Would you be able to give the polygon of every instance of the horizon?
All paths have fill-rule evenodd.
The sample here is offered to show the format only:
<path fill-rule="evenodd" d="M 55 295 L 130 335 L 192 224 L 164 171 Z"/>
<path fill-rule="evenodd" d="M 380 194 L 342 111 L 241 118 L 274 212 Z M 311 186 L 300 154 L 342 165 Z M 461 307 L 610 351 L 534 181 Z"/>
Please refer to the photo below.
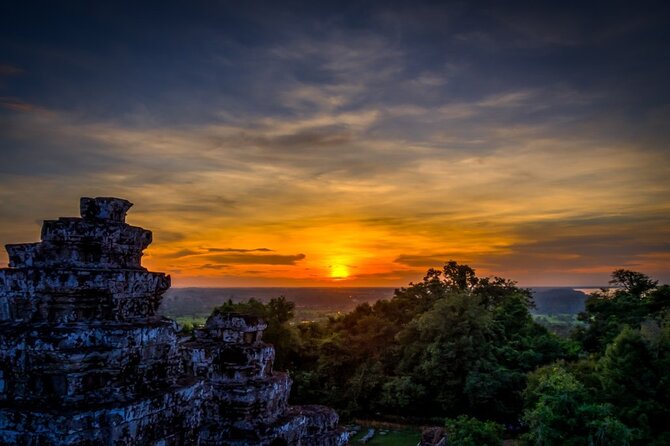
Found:
<path fill-rule="evenodd" d="M 299 2 L 169 2 L 70 2 L 54 4 L 26 1 L 1 6 L 0 26 L 0 244 L 38 241 L 41 220 L 77 215 L 80 196 L 116 196 L 134 202 L 127 222 L 153 231 L 154 240 L 144 256 L 144 267 L 172 275 L 174 287 L 404 287 L 451 259 L 474 268 L 480 276 L 501 276 L 527 287 L 574 287 L 572 283 L 607 283 L 614 269 L 631 269 L 670 284 L 670 150 L 670 8 L 661 2 L 648 5 L 536 2 Z M 1 251 L 0 266 L 7 265 L 7 254 Z"/>
<path fill-rule="evenodd" d="M 321 289 L 325 288 L 348 289 L 378 289 L 382 288 L 387 289 L 395 289 L 404 287 L 402 286 L 339 286 L 334 286 L 216 286 L 212 287 L 202 286 L 171 286 L 170 289 L 295 289 Z M 555 285 L 530 285 L 516 284 L 521 288 L 558 288 L 587 289 L 614 288 L 610 285 L 603 285 L 599 286 L 593 285 L 580 285 L 576 286 L 572 285 L 559 286 Z M 409 286 L 407 284 L 403 286 Z"/>

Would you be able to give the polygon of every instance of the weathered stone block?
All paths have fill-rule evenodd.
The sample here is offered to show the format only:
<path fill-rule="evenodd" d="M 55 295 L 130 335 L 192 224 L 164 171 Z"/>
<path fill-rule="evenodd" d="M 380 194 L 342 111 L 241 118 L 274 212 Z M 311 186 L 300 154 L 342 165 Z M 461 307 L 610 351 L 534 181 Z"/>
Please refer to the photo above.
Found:
<path fill-rule="evenodd" d="M 123 223 L 127 212 L 133 204 L 126 200 L 112 197 L 95 197 L 97 198 L 82 197 L 80 200 L 80 205 L 81 217 L 85 219 L 97 219 Z"/>
<path fill-rule="evenodd" d="M 86 312 L 94 303 L 97 295 L 102 319 L 132 320 L 154 316 L 163 294 L 170 287 L 170 277 L 163 274 L 137 270 L 44 269 L 30 268 L 12 269 L 0 269 L 0 321 L 14 321 L 49 320 L 55 322 L 67 322 L 90 318 L 96 319 L 95 311 L 92 315 Z M 68 295 L 74 299 L 71 311 L 63 310 L 62 306 Z"/>
<path fill-rule="evenodd" d="M 64 410 L 54 407 L 26 407 L 0 408 L 0 444 L 12 446 L 40 445 L 38 446 L 153 445 L 161 444 L 169 446 L 197 445 L 201 421 L 201 402 L 204 396 L 204 384 L 197 380 L 186 380 L 171 388 L 131 401 L 105 405 L 93 405 L 85 410 L 77 409 Z"/>
<path fill-rule="evenodd" d="M 187 368 L 193 374 L 213 382 L 238 382 L 250 379 L 258 379 L 268 376 L 272 373 L 272 366 L 275 355 L 274 348 L 268 344 L 255 345 L 233 344 L 224 344 L 219 341 L 201 341 L 188 342 L 183 344 L 183 350 Z"/>

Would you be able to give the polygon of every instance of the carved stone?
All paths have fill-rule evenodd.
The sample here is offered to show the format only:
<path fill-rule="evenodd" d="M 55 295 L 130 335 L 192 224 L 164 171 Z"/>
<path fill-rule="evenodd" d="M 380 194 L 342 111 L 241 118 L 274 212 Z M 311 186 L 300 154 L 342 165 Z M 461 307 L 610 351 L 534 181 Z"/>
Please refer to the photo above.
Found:
<path fill-rule="evenodd" d="M 193 340 L 179 341 L 174 321 L 156 315 L 163 293 L 170 287 L 170 277 L 141 267 L 142 252 L 152 241 L 151 231 L 125 224 L 125 215 L 132 204 L 124 199 L 108 198 L 81 198 L 81 217 L 44 221 L 41 242 L 7 245 L 9 268 L 0 269 L 0 444 L 20 446 L 169 445 L 268 445 L 275 440 L 286 444 L 331 446 L 346 444 L 346 436 L 337 427 L 337 416 L 333 410 L 319 406 L 291 408 L 286 405 L 292 383 L 286 374 L 273 372 L 274 347 L 260 341 L 266 323 L 250 316 L 215 314 Z"/>

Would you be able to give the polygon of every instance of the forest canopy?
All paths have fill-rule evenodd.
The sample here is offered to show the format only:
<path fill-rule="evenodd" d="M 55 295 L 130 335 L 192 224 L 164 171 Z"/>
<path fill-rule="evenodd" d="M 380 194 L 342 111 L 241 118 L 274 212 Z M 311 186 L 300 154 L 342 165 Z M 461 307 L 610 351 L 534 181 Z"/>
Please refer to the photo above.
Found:
<path fill-rule="evenodd" d="M 670 416 L 670 344 L 670 286 L 659 284 L 642 273 L 620 269 L 612 273 L 611 287 L 592 294 L 579 318 L 583 323 L 567 338 L 558 337 L 534 321 L 532 293 L 504 277 L 477 277 L 475 269 L 450 260 L 440 269 L 429 269 L 422 281 L 396 290 L 392 299 L 362 304 L 350 312 L 321 322 L 292 324 L 294 305 L 281 296 L 265 304 L 254 300 L 241 303 L 228 303 L 214 310 L 252 313 L 265 318 L 269 324 L 265 339 L 277 347 L 277 368 L 289 370 L 294 381 L 293 400 L 300 403 L 321 403 L 336 407 L 344 417 L 360 416 L 445 424 L 452 432 L 452 441 L 487 432 L 485 444 L 495 444 L 503 434 L 533 445 L 653 445 L 670 444 L 670 431 L 665 422 Z"/>

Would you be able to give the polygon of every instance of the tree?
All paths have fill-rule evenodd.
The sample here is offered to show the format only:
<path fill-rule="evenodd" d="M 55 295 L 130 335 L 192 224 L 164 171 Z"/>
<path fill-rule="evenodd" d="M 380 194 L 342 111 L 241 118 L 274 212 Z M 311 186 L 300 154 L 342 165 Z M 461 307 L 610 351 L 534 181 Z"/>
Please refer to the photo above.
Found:
<path fill-rule="evenodd" d="M 594 403 L 586 388 L 570 373 L 559 364 L 541 368 L 530 374 L 529 383 L 525 392 L 526 406 L 524 417 L 529 429 L 524 438 L 528 444 L 539 446 L 576 446 L 581 445 L 606 446 L 628 446 L 632 437 L 632 431 L 615 417 L 611 405 Z"/>
<path fill-rule="evenodd" d="M 428 416 L 432 414 L 458 414 L 458 411 L 469 407 L 465 386 L 468 374 L 483 367 L 485 361 L 494 361 L 491 356 L 490 341 L 494 334 L 491 314 L 480 304 L 480 299 L 463 293 L 457 293 L 436 302 L 432 309 L 415 318 L 398 335 L 402 356 L 397 369 L 397 373 L 412 377 L 412 382 L 429 390 L 430 400 L 415 409 Z"/>
<path fill-rule="evenodd" d="M 391 373 L 403 377 L 401 389 L 426 389 L 417 393 L 413 412 L 427 416 L 439 414 L 453 416 L 464 413 L 503 420 L 516 420 L 522 407 L 521 393 L 525 385 L 526 373 L 540 365 L 546 364 L 566 355 L 562 343 L 545 329 L 534 322 L 529 312 L 530 292 L 516 287 L 514 282 L 499 278 L 478 278 L 470 267 L 449 261 L 442 271 L 429 270 L 423 282 L 402 290 L 391 301 L 410 299 L 417 303 L 414 316 L 397 335 L 399 358 L 398 365 Z M 393 380 L 388 389 L 398 390 L 399 382 Z"/>
<path fill-rule="evenodd" d="M 651 279 L 645 274 L 629 270 L 621 269 L 617 269 L 611 275 L 612 278 L 609 282 L 612 286 L 620 288 L 624 292 L 640 299 L 647 292 L 657 287 L 658 281 Z"/>
<path fill-rule="evenodd" d="M 651 444 L 662 435 L 670 436 L 670 430 L 667 425 L 667 421 L 670 417 L 670 389 L 668 373 L 670 362 L 670 341 L 667 326 L 660 330 L 648 331 L 650 335 L 646 336 L 640 331 L 626 326 L 607 348 L 605 353 L 598 363 L 597 369 L 602 388 L 599 397 L 616 407 L 622 421 L 635 428 L 635 438 L 639 444 Z"/>
<path fill-rule="evenodd" d="M 503 427 L 501 425 L 491 421 L 481 421 L 475 418 L 464 416 L 459 417 L 446 420 L 445 424 L 447 431 L 448 444 L 451 446 L 500 446 L 502 442 Z"/>
<path fill-rule="evenodd" d="M 475 275 L 475 270 L 467 265 L 460 265 L 453 260 L 446 263 L 443 268 L 444 276 L 444 281 L 446 285 L 455 291 L 460 292 L 465 292 L 474 289 L 479 282 L 479 278 Z"/>
<path fill-rule="evenodd" d="M 587 352 L 598 353 L 603 353 L 607 345 L 613 341 L 626 325 L 635 328 L 639 328 L 642 322 L 648 319 L 660 317 L 663 311 L 670 309 L 670 289 L 666 286 L 657 288 L 658 282 L 641 273 L 621 269 L 613 272 L 610 283 L 618 288 L 612 291 L 603 289 L 599 292 L 594 293 L 587 299 L 585 311 L 578 316 L 580 320 L 586 323 L 586 327 L 578 328 L 575 332 L 573 338 L 578 341 Z"/>
<path fill-rule="evenodd" d="M 479 278 L 473 268 L 450 261 L 441 269 L 429 269 L 422 281 L 397 290 L 391 299 L 358 306 L 352 311 L 321 324 L 300 325 L 296 332 L 301 338 L 296 356 L 287 362 L 293 369 L 295 402 L 306 403 L 322 402 L 337 407 L 343 416 L 377 413 L 429 418 L 467 414 L 494 420 L 517 422 L 522 410 L 522 392 L 525 386 L 527 372 L 566 356 L 562 341 L 534 322 L 529 312 L 532 301 L 530 291 L 517 287 L 515 282 L 497 277 Z"/>

